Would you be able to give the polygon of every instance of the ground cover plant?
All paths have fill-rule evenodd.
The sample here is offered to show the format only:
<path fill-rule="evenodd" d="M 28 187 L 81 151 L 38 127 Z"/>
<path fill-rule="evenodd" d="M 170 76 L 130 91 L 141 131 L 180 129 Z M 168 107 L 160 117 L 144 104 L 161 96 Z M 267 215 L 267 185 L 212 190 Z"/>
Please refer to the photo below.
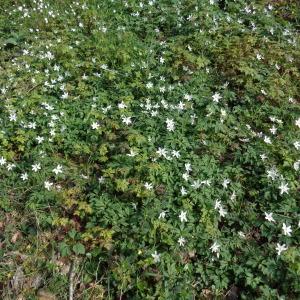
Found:
<path fill-rule="evenodd" d="M 300 200 L 299 195 L 300 155 L 300 57 L 299 36 L 300 2 L 291 0 L 263 0 L 257 1 L 235 0 L 111 0 L 99 1 L 1 0 L 0 5 L 0 275 L 0 299 L 300 299 Z"/>

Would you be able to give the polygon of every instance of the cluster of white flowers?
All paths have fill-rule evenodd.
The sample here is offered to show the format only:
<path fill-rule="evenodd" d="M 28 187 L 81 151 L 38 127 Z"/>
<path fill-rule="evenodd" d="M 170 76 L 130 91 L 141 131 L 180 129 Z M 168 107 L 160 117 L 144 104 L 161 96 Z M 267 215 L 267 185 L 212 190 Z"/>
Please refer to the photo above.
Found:
<path fill-rule="evenodd" d="M 102 102 L 101 96 L 92 95 L 94 101 L 88 105 L 90 109 L 83 118 L 88 134 L 99 136 L 104 129 L 106 120 L 112 123 L 116 120 L 117 124 L 110 125 L 113 129 L 134 132 L 132 140 L 137 139 L 134 130 L 141 128 L 140 136 L 152 126 L 158 128 L 158 136 L 148 137 L 149 154 L 147 158 L 158 164 L 163 163 L 174 166 L 174 173 L 179 174 L 174 191 L 180 199 L 197 193 L 203 189 L 211 189 L 217 185 L 227 197 L 222 195 L 214 202 L 214 208 L 221 218 L 226 218 L 237 196 L 234 190 L 235 179 L 227 174 L 217 181 L 208 174 L 197 175 L 197 168 L 189 154 L 190 149 L 177 136 L 184 128 L 183 124 L 189 123 L 189 128 L 197 130 L 197 135 L 203 126 L 200 114 L 194 109 L 200 102 L 207 105 L 203 110 L 204 123 L 217 115 L 218 126 L 231 126 L 226 122 L 235 113 L 230 109 L 228 88 L 229 82 L 224 82 L 219 86 L 211 87 L 204 96 L 190 89 L 182 81 L 170 80 L 168 74 L 158 71 L 158 75 L 151 71 L 141 82 L 142 96 L 138 101 L 131 101 L 130 97 L 116 97 Z M 62 43 L 62 38 L 58 37 L 56 46 L 51 43 L 35 52 L 27 42 L 19 57 L 12 60 L 12 64 L 18 72 L 23 71 L 29 73 L 32 86 L 30 91 L 40 87 L 46 98 L 36 106 L 26 115 L 9 99 L 5 100 L 4 108 L 7 113 L 7 122 L 14 128 L 19 127 L 30 133 L 36 146 L 47 148 L 47 144 L 57 140 L 59 144 L 64 139 L 59 135 L 68 130 L 65 120 L 68 116 L 61 109 L 78 98 L 75 85 L 70 82 L 71 74 L 58 60 L 56 48 Z M 274 116 L 269 116 L 267 126 L 257 131 L 246 123 L 246 135 L 238 139 L 246 144 L 253 140 L 263 145 L 264 149 L 270 149 L 283 138 L 280 134 L 287 121 Z M 295 186 L 288 176 L 283 176 L 284 171 L 271 160 L 271 153 L 267 152 L 259 154 L 265 170 L 268 184 L 274 185 L 281 199 L 292 193 Z M 97 57 L 92 57 L 89 63 L 95 67 L 92 71 L 84 68 L 79 64 L 80 69 L 78 79 L 83 86 L 94 80 L 98 82 L 107 74 L 118 76 L 123 70 L 114 69 L 109 61 L 102 61 Z M 32 11 L 48 16 L 41 20 L 47 24 L 61 14 L 53 7 L 40 1 L 33 1 L 33 11 L 25 5 L 13 6 L 12 12 L 22 12 L 22 18 L 29 18 Z M 153 32 L 158 38 L 157 43 L 159 50 L 156 54 L 152 48 L 147 51 L 147 57 L 155 54 L 155 64 L 162 69 L 168 62 L 169 46 L 167 40 L 162 40 L 161 30 L 157 28 Z M 56 163 L 48 167 L 47 180 L 43 179 L 41 185 L 50 192 L 57 188 L 59 178 L 67 173 L 67 167 Z M 76 22 L 69 28 L 71 32 L 83 32 L 89 26 L 77 11 L 88 9 L 88 4 L 75 1 L 65 13 L 76 17 Z M 280 224 L 280 229 L 285 238 L 292 237 L 294 225 L 289 222 L 280 220 L 275 211 L 263 213 L 268 227 Z M 41 160 L 32 160 L 30 167 L 22 168 L 18 176 L 25 183 L 31 180 L 32 175 L 42 173 L 46 168 Z M 181 28 L 185 22 L 194 25 L 201 36 L 203 29 L 197 17 L 198 5 L 194 12 L 183 17 L 178 9 L 177 29 Z M 295 138 L 288 143 L 294 153 L 293 160 L 286 162 L 294 173 L 300 170 L 299 152 L 300 148 L 300 140 Z M 142 10 L 151 12 L 155 5 L 159 5 L 159 1 L 150 0 L 138 3 L 131 13 L 133 18 L 140 18 Z M 137 143 L 131 142 L 123 153 L 132 163 L 145 153 Z M 146 57 L 130 65 L 134 71 L 149 71 L 152 67 Z M 1 155 L 0 166 L 10 172 L 19 168 L 18 164 Z M 157 183 L 151 178 L 145 178 L 140 184 L 144 192 L 153 193 Z M 178 215 L 180 226 L 184 227 L 192 217 L 185 208 L 179 208 Z M 254 64 L 266 63 L 267 58 L 260 49 L 251 54 Z M 93 30 L 105 36 L 113 29 L 104 22 L 98 24 Z M 295 34 L 287 29 L 281 34 L 291 46 L 296 43 Z M 247 17 L 257 14 L 258 8 L 254 5 L 245 5 L 242 11 Z M 188 245 L 190 239 L 182 233 L 176 238 L 180 248 Z M 265 98 L 272 94 L 268 86 L 259 86 L 258 93 Z M 219 258 L 221 245 L 215 240 L 209 249 Z M 185 63 L 181 70 L 187 77 L 194 74 L 194 68 Z M 279 255 L 288 249 L 288 242 L 283 244 L 277 243 L 276 250 Z M 82 42 L 74 39 L 66 48 L 75 51 Z M 8 98 L 11 84 L 9 81 L 6 86 L 1 87 L 1 94 Z M 210 139 L 205 137 L 199 137 L 199 144 L 209 149 Z M 40 28 L 30 28 L 30 34 L 37 40 L 40 36 Z M 38 70 L 28 62 L 34 59 L 46 66 Z M 168 210 L 161 210 L 157 218 L 162 222 L 167 219 Z M 300 130 L 300 117 L 293 118 L 292 123 L 293 129 Z M 218 29 L 218 17 L 214 15 L 211 19 L 214 25 L 212 32 Z M 160 262 L 161 256 L 157 251 L 151 254 L 155 263 Z M 118 34 L 122 35 L 128 28 L 122 24 L 117 27 Z M 252 21 L 249 25 L 251 31 L 257 32 L 259 26 Z M 264 8 L 266 15 L 270 15 L 273 8 L 271 3 Z M 234 21 L 234 17 L 228 15 L 223 21 L 231 25 Z M 185 46 L 185 51 L 191 55 L 194 48 L 193 44 Z M 272 68 L 278 70 L 283 69 L 279 62 L 272 62 Z M 245 32 L 244 20 L 241 16 L 236 22 L 244 28 L 240 31 Z M 105 176 L 97 177 L 99 184 L 106 185 Z M 297 102 L 293 97 L 286 96 L 288 104 Z M 121 1 L 121 5 L 127 8 L 131 5 L 128 1 Z M 267 30 L 273 35 L 279 29 L 274 27 Z M 211 67 L 202 68 L 206 74 L 211 74 Z M 209 0 L 209 5 L 216 5 L 217 1 Z M 57 95 L 57 99 L 50 98 L 45 95 Z M 81 178 L 89 180 L 89 176 L 81 174 Z M 245 238 L 245 234 L 240 231 L 239 236 Z M 40 116 L 44 117 L 42 121 L 37 120 Z M 225 202 L 228 198 L 233 202 Z M 176 91 L 176 97 L 171 93 Z"/>
<path fill-rule="evenodd" d="M 216 200 L 214 208 L 217 210 L 218 210 L 219 213 L 221 217 L 225 217 L 227 213 L 227 212 L 223 207 L 221 204 L 222 203 L 218 200 Z"/>

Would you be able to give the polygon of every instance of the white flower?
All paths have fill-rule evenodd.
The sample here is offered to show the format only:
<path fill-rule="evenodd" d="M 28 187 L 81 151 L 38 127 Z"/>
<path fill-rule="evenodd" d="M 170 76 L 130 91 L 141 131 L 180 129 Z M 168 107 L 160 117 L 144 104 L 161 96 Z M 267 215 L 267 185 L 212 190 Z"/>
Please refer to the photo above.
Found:
<path fill-rule="evenodd" d="M 130 125 L 132 122 L 131 117 L 128 117 L 122 116 L 122 119 L 123 123 L 127 124 L 125 125 Z"/>
<path fill-rule="evenodd" d="M 262 55 L 258 54 L 256 54 L 257 59 L 260 60 L 263 58 Z"/>
<path fill-rule="evenodd" d="M 221 217 L 225 217 L 227 213 L 226 209 L 225 211 L 224 208 L 221 206 L 219 209 L 219 213 Z"/>
<path fill-rule="evenodd" d="M 265 216 L 265 219 L 270 222 L 275 222 L 274 218 L 273 217 L 273 213 L 272 212 L 270 213 L 264 212 Z"/>
<path fill-rule="evenodd" d="M 241 238 L 246 238 L 245 232 L 244 234 L 242 231 L 239 231 L 238 234 Z"/>
<path fill-rule="evenodd" d="M 9 116 L 9 120 L 12 121 L 16 121 L 17 119 L 16 113 L 15 112 L 11 112 Z"/>
<path fill-rule="evenodd" d="M 69 96 L 68 92 L 66 92 L 62 95 L 62 99 L 67 99 Z"/>
<path fill-rule="evenodd" d="M 28 179 L 28 175 L 25 171 L 25 173 L 21 174 L 21 176 L 20 176 L 23 181 L 27 180 Z"/>
<path fill-rule="evenodd" d="M 235 191 L 231 194 L 230 199 L 232 201 L 234 201 L 236 199 L 236 195 Z"/>
<path fill-rule="evenodd" d="M 192 95 L 186 94 L 185 93 L 184 98 L 185 100 L 190 101 L 192 99 Z"/>
<path fill-rule="evenodd" d="M 297 141 L 293 143 L 294 147 L 298 150 L 300 149 L 300 142 L 298 141 Z"/>
<path fill-rule="evenodd" d="M 53 185 L 54 184 L 48 181 L 45 181 L 44 184 L 45 188 L 49 191 Z"/>
<path fill-rule="evenodd" d="M 300 160 L 296 161 L 293 165 L 294 168 L 297 172 L 299 170 L 300 164 Z"/>
<path fill-rule="evenodd" d="M 60 173 L 62 173 L 62 166 L 61 165 L 57 165 L 57 167 L 53 169 L 53 172 L 57 175 Z"/>
<path fill-rule="evenodd" d="M 98 122 L 93 122 L 91 125 L 92 129 L 98 129 L 100 125 Z"/>
<path fill-rule="evenodd" d="M 192 182 L 194 183 L 190 185 L 195 189 L 201 188 L 200 187 L 201 185 L 200 180 L 197 180 Z"/>
<path fill-rule="evenodd" d="M 185 108 L 185 102 L 184 104 L 181 100 L 177 106 L 177 109 L 180 110 L 184 110 Z"/>
<path fill-rule="evenodd" d="M 157 151 L 155 152 L 161 157 L 162 156 L 166 157 L 167 155 L 167 150 L 164 148 L 159 147 Z"/>
<path fill-rule="evenodd" d="M 6 159 L 3 157 L 1 157 L 0 160 L 0 166 L 2 166 L 6 164 Z"/>
<path fill-rule="evenodd" d="M 153 188 L 153 187 L 152 183 L 150 183 L 146 182 L 144 185 L 144 187 L 148 190 L 154 189 Z"/>
<path fill-rule="evenodd" d="M 160 262 L 160 255 L 162 254 L 158 254 L 156 250 L 155 252 L 150 255 L 153 257 L 154 261 L 154 263 Z"/>
<path fill-rule="evenodd" d="M 194 114 L 192 115 L 190 115 L 191 120 L 191 124 L 194 125 L 195 123 L 195 119 L 198 117 Z"/>
<path fill-rule="evenodd" d="M 54 67 L 54 71 L 59 71 L 60 69 L 60 67 L 59 66 L 55 64 Z"/>
<path fill-rule="evenodd" d="M 214 102 L 218 103 L 221 98 L 222 100 L 222 98 L 219 93 L 215 93 L 212 97 Z"/>
<path fill-rule="evenodd" d="M 185 238 L 184 238 L 181 236 L 178 240 L 178 242 L 180 246 L 184 246 L 184 245 L 186 242 Z"/>
<path fill-rule="evenodd" d="M 38 143 L 39 144 L 40 144 L 44 141 L 44 137 L 38 136 L 37 135 L 36 139 Z"/>
<path fill-rule="evenodd" d="M 38 163 L 33 165 L 32 164 L 32 169 L 35 173 L 36 172 L 41 169 L 40 163 Z"/>
<path fill-rule="evenodd" d="M 122 100 L 122 102 L 118 104 L 118 108 L 121 109 L 127 108 L 127 106 Z"/>
<path fill-rule="evenodd" d="M 159 87 L 160 92 L 164 93 L 166 89 L 165 86 L 161 86 L 163 87 Z"/>
<path fill-rule="evenodd" d="M 184 173 L 183 172 L 182 177 L 185 181 L 189 181 L 188 180 L 190 176 L 188 173 Z"/>
<path fill-rule="evenodd" d="M 210 186 L 211 182 L 211 180 L 205 180 L 200 182 L 202 183 L 200 184 L 203 184 L 209 186 Z"/>
<path fill-rule="evenodd" d="M 166 211 L 162 211 L 159 215 L 158 219 L 165 219 L 166 213 Z"/>
<path fill-rule="evenodd" d="M 147 90 L 148 89 L 151 89 L 153 87 L 153 83 L 152 82 L 148 82 L 146 85 Z"/>
<path fill-rule="evenodd" d="M 219 209 L 221 206 L 221 202 L 217 199 L 215 202 L 215 206 L 214 207 L 215 209 Z"/>
<path fill-rule="evenodd" d="M 279 175 L 276 168 L 274 167 L 273 167 L 269 170 L 267 170 L 267 175 L 268 179 L 269 177 L 273 180 L 275 180 L 278 175 Z"/>
<path fill-rule="evenodd" d="M 136 153 L 135 151 L 131 149 L 129 154 L 127 154 L 127 156 L 132 157 L 136 156 L 137 155 L 137 151 Z"/>
<path fill-rule="evenodd" d="M 277 129 L 274 125 L 269 129 L 272 134 L 275 135 L 277 131 Z"/>
<path fill-rule="evenodd" d="M 299 127 L 300 129 L 300 118 L 299 118 L 295 121 L 295 125 Z"/>
<path fill-rule="evenodd" d="M 98 180 L 99 184 L 100 184 L 104 183 L 105 179 L 103 176 L 99 177 Z"/>
<path fill-rule="evenodd" d="M 180 192 L 181 190 L 181 195 L 184 196 L 188 193 L 187 192 L 185 188 L 183 187 L 181 187 L 181 188 Z"/>
<path fill-rule="evenodd" d="M 53 128 L 51 131 L 50 129 L 50 134 L 51 136 L 55 136 L 55 130 Z M 49 140 L 50 142 L 50 139 Z M 52 142 L 52 139 L 51 140 Z"/>
<path fill-rule="evenodd" d="M 167 126 L 167 130 L 170 131 L 174 131 L 175 129 L 175 121 L 174 123 L 173 119 L 169 119 L 167 118 L 166 122 Z"/>
<path fill-rule="evenodd" d="M 287 244 L 280 245 L 278 242 L 276 248 L 277 251 L 277 255 L 280 256 L 281 254 L 281 252 L 285 251 L 289 248 L 285 245 Z"/>
<path fill-rule="evenodd" d="M 220 249 L 219 251 L 220 245 L 216 242 L 214 242 L 212 246 L 211 245 L 210 249 L 212 252 L 217 254 L 217 257 L 219 257 L 219 253 Z"/>
<path fill-rule="evenodd" d="M 291 232 L 292 232 L 291 226 L 288 226 L 284 223 L 283 222 L 282 228 L 284 235 L 291 236 Z"/>
<path fill-rule="evenodd" d="M 172 150 L 172 156 L 178 158 L 180 157 L 180 152 L 175 150 Z"/>
<path fill-rule="evenodd" d="M 289 194 L 288 193 L 288 192 L 290 188 L 289 189 L 287 182 L 286 184 L 282 183 L 281 184 L 279 187 L 280 191 L 280 195 L 284 194 L 285 193 Z"/>
<path fill-rule="evenodd" d="M 181 211 L 180 215 L 179 216 L 180 221 L 183 222 L 187 222 L 187 215 L 186 217 L 187 213 L 186 211 Z"/>
<path fill-rule="evenodd" d="M 185 163 L 185 168 L 187 172 L 188 172 L 192 171 L 191 164 L 189 163 Z"/>
<path fill-rule="evenodd" d="M 16 165 L 12 163 L 9 163 L 7 166 L 7 170 L 10 171 L 14 168 L 16 167 Z"/>
<path fill-rule="evenodd" d="M 263 160 L 267 159 L 267 156 L 265 154 L 261 154 L 263 155 L 260 155 L 261 159 Z"/>
<path fill-rule="evenodd" d="M 222 109 L 221 110 L 221 117 L 224 118 L 227 116 L 226 110 Z"/>
<path fill-rule="evenodd" d="M 264 136 L 264 142 L 268 144 L 272 144 L 270 137 L 266 136 Z"/>
<path fill-rule="evenodd" d="M 230 183 L 230 180 L 228 179 L 224 179 L 223 183 L 222 184 L 225 189 L 227 188 L 229 183 Z"/>

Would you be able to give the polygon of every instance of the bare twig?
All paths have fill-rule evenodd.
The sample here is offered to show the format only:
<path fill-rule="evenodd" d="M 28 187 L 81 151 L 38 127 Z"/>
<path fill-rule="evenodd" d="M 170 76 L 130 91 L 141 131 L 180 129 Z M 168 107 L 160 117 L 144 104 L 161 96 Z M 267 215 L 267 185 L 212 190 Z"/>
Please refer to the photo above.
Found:
<path fill-rule="evenodd" d="M 70 266 L 69 275 L 69 298 L 67 299 L 72 300 L 73 300 L 74 292 L 74 285 L 75 269 L 75 262 L 73 259 Z"/>
<path fill-rule="evenodd" d="M 33 90 L 42 84 L 40 83 L 36 85 L 29 89 L 26 94 L 27 95 Z"/>
<path fill-rule="evenodd" d="M 3 255 L 4 257 L 9 256 L 18 256 L 22 259 L 20 260 L 26 260 L 29 256 L 25 254 L 23 254 L 18 251 L 11 251 L 9 252 L 8 252 Z"/>

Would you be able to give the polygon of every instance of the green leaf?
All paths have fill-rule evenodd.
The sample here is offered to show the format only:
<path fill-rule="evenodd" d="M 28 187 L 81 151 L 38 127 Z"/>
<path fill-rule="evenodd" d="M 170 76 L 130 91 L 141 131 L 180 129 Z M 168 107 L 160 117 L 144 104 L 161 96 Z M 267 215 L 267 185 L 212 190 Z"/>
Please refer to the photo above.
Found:
<path fill-rule="evenodd" d="M 85 246 L 83 244 L 79 243 L 78 243 L 74 245 L 72 249 L 73 249 L 73 250 L 76 255 L 85 254 Z"/>
<path fill-rule="evenodd" d="M 62 256 L 64 257 L 70 255 L 71 251 L 70 252 L 70 248 L 65 242 L 61 242 L 59 245 L 59 250 Z"/>
<path fill-rule="evenodd" d="M 72 229 L 72 230 L 68 232 L 68 235 L 73 239 L 75 239 L 76 233 L 77 233 L 76 230 Z"/>

